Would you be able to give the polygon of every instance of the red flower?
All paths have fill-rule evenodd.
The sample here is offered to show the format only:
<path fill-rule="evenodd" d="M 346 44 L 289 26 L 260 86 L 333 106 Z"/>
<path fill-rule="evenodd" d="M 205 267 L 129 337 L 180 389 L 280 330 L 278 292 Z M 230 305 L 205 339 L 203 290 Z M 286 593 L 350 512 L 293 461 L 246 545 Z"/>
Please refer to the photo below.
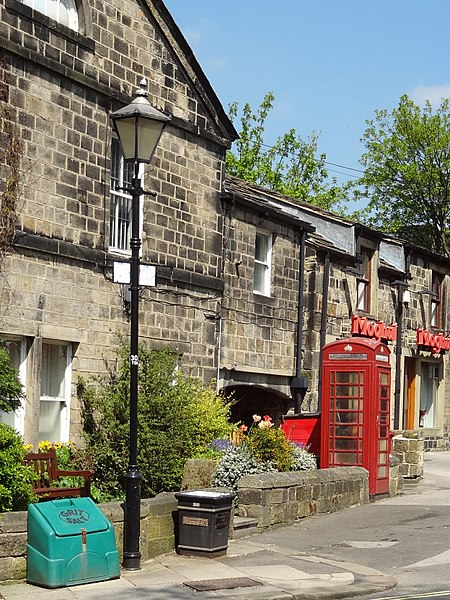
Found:
<path fill-rule="evenodd" d="M 243 425 L 240 425 L 239 429 L 244 432 L 245 432 L 249 429 L 248 428 L 245 424 L 241 424 Z"/>
<path fill-rule="evenodd" d="M 273 421 L 272 420 L 272 418 L 268 415 L 266 415 L 263 417 L 264 421 L 269 422 Z"/>

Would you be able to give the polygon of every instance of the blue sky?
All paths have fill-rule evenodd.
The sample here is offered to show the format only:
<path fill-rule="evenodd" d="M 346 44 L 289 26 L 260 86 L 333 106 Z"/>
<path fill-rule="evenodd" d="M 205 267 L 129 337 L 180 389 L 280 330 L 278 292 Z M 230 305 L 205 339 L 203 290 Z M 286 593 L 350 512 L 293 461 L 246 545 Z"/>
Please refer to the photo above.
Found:
<path fill-rule="evenodd" d="M 392 109 L 397 106 L 401 94 L 407 94 L 420 105 L 426 97 L 436 106 L 442 97 L 450 96 L 450 0 L 280 0 L 165 0 L 165 4 L 186 38 L 225 109 L 231 101 L 238 101 L 241 106 L 248 101 L 255 111 L 266 93 L 271 90 L 277 99 L 267 122 L 265 142 L 272 143 L 277 136 L 293 127 L 305 140 L 314 129 L 319 135 L 319 150 L 327 154 L 327 161 L 347 168 L 328 165 L 329 172 L 343 182 L 359 174 L 351 169 L 361 169 L 358 161 L 364 149 L 359 141 L 366 127 L 365 120 L 373 117 L 376 109 Z"/>

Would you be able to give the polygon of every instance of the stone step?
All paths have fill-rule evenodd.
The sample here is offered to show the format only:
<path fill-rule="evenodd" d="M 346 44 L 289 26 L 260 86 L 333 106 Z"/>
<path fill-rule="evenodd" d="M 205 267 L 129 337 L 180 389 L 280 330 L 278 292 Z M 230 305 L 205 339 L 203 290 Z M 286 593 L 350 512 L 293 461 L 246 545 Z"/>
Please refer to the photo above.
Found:
<path fill-rule="evenodd" d="M 252 535 L 258 533 L 257 525 L 258 521 L 254 518 L 246 517 L 235 516 L 233 524 L 233 539 L 238 539 L 243 537 Z"/>

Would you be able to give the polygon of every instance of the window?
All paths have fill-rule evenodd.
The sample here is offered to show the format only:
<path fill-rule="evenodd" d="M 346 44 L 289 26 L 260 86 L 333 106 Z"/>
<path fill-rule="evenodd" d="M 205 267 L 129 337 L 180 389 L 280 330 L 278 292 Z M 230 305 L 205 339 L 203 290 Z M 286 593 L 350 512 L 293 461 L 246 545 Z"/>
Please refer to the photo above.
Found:
<path fill-rule="evenodd" d="M 25 366 L 26 346 L 24 340 L 17 339 L 15 340 L 9 340 L 5 342 L 5 346 L 10 356 L 12 366 L 18 370 L 19 378 L 24 386 L 25 380 Z M 4 423 L 13 427 L 17 431 L 22 434 L 24 430 L 24 404 L 22 400 L 22 406 L 18 408 L 15 412 L 7 412 L 0 411 L 0 422 Z"/>
<path fill-rule="evenodd" d="M 39 441 L 67 441 L 69 426 L 69 406 L 71 382 L 71 344 L 60 344 L 42 343 L 42 352 L 41 387 L 40 404 Z"/>
<path fill-rule="evenodd" d="M 65 26 L 75 31 L 78 31 L 79 25 L 77 8 L 75 0 L 20 0 L 26 5 Z"/>
<path fill-rule="evenodd" d="M 441 306 L 442 288 L 442 284 L 443 276 L 436 272 L 432 272 L 432 286 L 431 290 L 433 295 L 431 296 L 430 305 L 430 326 L 438 328 L 442 328 L 442 313 Z"/>
<path fill-rule="evenodd" d="M 112 249 L 124 251 L 129 251 L 129 245 L 131 234 L 131 220 L 132 200 L 131 195 L 123 191 L 117 189 L 117 187 L 131 186 L 134 168 L 134 164 L 124 162 L 119 143 L 117 139 L 113 138 L 112 142 L 111 155 L 110 190 L 110 227 L 109 244 Z"/>
<path fill-rule="evenodd" d="M 361 261 L 360 270 L 361 274 L 357 279 L 357 300 L 356 309 L 366 312 L 370 312 L 371 308 L 371 281 L 372 265 L 373 253 L 370 249 L 363 248 L 360 253 Z"/>
<path fill-rule="evenodd" d="M 257 233 L 255 243 L 254 281 L 254 293 L 270 296 L 271 261 L 272 243 L 272 236 L 269 234 Z"/>

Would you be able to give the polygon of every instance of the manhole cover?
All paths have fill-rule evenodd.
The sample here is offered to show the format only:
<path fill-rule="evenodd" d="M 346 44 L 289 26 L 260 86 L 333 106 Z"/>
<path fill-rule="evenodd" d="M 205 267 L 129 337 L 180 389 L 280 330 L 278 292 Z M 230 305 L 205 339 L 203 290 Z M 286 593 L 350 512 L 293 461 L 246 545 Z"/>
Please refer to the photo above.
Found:
<path fill-rule="evenodd" d="M 218 579 L 195 581 L 184 582 L 185 585 L 197 591 L 211 591 L 223 589 L 231 589 L 241 587 L 247 587 L 260 586 L 263 584 L 259 582 L 246 577 L 241 577 L 235 578 Z"/>

